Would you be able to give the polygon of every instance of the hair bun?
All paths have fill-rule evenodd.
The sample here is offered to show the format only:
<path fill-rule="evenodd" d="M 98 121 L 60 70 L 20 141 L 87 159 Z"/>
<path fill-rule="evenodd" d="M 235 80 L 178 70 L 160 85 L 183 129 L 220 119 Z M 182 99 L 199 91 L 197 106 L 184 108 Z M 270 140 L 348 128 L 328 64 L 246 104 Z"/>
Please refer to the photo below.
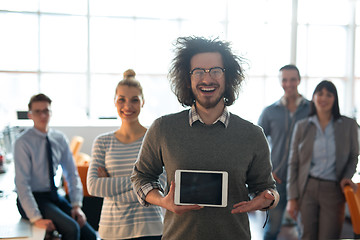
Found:
<path fill-rule="evenodd" d="M 135 71 L 133 69 L 130 69 L 126 70 L 123 74 L 124 79 L 125 79 L 133 77 L 133 79 L 136 75 Z"/>

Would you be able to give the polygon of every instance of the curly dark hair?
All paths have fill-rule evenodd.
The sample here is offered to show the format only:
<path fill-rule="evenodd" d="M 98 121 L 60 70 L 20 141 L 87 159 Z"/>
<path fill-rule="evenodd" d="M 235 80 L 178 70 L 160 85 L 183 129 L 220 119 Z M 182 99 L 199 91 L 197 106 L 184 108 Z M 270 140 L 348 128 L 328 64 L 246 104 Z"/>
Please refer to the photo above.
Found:
<path fill-rule="evenodd" d="M 221 54 L 225 70 L 225 88 L 224 97 L 226 106 L 231 106 L 238 97 L 240 86 L 244 78 L 244 69 L 240 66 L 244 61 L 244 59 L 232 53 L 229 42 L 220 41 L 218 38 L 212 39 L 208 39 L 201 37 L 189 36 L 191 37 L 179 37 L 176 42 L 175 47 L 175 56 L 172 62 L 168 76 L 172 90 L 177 97 L 182 106 L 190 106 L 196 101 L 191 89 L 190 68 L 190 63 L 193 56 L 200 53 L 217 52 Z"/>

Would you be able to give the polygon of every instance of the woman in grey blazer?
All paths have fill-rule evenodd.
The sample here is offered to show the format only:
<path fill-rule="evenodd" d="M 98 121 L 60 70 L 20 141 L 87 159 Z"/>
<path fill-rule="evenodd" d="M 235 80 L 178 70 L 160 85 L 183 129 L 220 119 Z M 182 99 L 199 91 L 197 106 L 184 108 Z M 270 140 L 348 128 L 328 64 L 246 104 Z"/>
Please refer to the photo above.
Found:
<path fill-rule="evenodd" d="M 358 136 L 358 126 L 355 120 L 351 119 L 340 114 L 336 87 L 332 82 L 325 80 L 318 84 L 314 91 L 311 106 L 309 117 L 298 122 L 295 127 L 292 139 L 288 170 L 288 181 L 287 185 L 288 197 L 288 201 L 287 210 L 291 217 L 298 220 L 301 239 L 339 239 L 344 219 L 345 205 L 345 199 L 342 190 L 346 184 L 356 186 L 351 179 L 355 172 L 358 160 L 359 151 Z"/>

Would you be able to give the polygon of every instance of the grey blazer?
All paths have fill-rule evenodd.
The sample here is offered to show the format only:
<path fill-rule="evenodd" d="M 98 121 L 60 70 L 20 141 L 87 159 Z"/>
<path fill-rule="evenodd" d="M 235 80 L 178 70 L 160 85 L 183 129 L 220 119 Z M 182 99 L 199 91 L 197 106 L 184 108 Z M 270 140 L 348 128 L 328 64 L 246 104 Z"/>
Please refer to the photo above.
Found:
<path fill-rule="evenodd" d="M 301 200 L 309 177 L 311 160 L 312 160 L 313 147 L 316 133 L 316 125 L 307 118 L 300 121 L 296 124 L 292 138 L 290 154 L 288 165 L 287 188 L 287 196 L 288 200 L 293 199 Z M 358 126 L 355 120 L 343 116 L 334 122 L 334 128 L 336 152 L 336 176 L 339 183 L 343 178 L 347 178 L 351 179 L 355 172 L 358 160 L 359 151 L 358 134 Z"/>

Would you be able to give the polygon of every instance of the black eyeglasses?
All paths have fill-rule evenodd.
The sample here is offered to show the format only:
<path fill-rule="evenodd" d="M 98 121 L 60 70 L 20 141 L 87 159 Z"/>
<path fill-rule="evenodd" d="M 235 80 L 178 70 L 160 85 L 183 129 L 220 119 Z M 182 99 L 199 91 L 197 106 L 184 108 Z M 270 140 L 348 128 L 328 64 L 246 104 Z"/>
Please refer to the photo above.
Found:
<path fill-rule="evenodd" d="M 38 110 L 30 111 L 31 114 L 35 116 L 39 116 L 43 114 L 47 116 L 51 114 L 51 110 L 49 109 L 44 109 L 42 110 Z"/>
<path fill-rule="evenodd" d="M 195 80 L 202 80 L 207 72 L 208 74 L 209 72 L 210 77 L 215 80 L 216 80 L 220 79 L 223 75 L 225 71 L 225 69 L 220 67 L 214 67 L 209 69 L 199 68 L 194 68 L 190 73 Z"/>

